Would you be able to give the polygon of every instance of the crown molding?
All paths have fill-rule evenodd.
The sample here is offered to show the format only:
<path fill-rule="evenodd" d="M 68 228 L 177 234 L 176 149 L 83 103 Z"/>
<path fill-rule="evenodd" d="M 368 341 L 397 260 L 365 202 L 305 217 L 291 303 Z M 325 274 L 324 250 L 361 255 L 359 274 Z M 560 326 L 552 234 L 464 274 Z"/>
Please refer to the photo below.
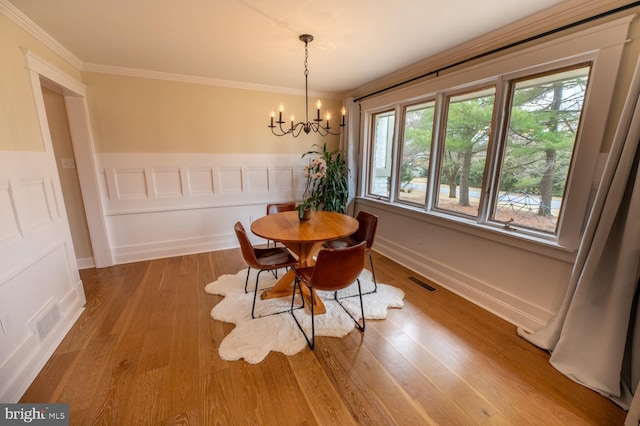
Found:
<path fill-rule="evenodd" d="M 14 6 L 6 0 L 0 0 L 0 12 L 13 22 L 53 51 L 80 71 L 82 65 L 82 61 L 57 41 L 20 11 Z"/>
<path fill-rule="evenodd" d="M 357 98 L 407 81 L 420 76 L 426 71 L 439 69 L 458 62 L 467 58 L 472 58 L 482 53 L 554 29 L 614 9 L 633 2 L 614 0 L 569 0 L 548 9 L 476 38 L 457 46 L 398 70 L 372 81 L 349 92 L 345 95 Z M 636 12 L 631 10 L 620 14 L 632 15 Z M 574 31 L 590 27 L 587 23 Z M 614 20 L 620 16 L 611 15 L 609 19 Z M 546 38 L 537 42 L 541 43 L 550 38 Z M 591 25 L 598 25 L 597 21 Z"/>
<path fill-rule="evenodd" d="M 97 64 L 85 63 L 81 69 L 84 72 L 89 72 L 105 74 L 170 81 L 195 84 L 229 88 L 264 92 L 286 94 L 300 96 L 305 96 L 304 90 L 274 86 L 249 83 L 205 77 L 172 73 L 154 71 Z M 344 98 L 339 94 L 327 92 L 309 91 L 309 95 L 313 97 L 319 97 L 324 99 L 341 100 Z"/>
<path fill-rule="evenodd" d="M 85 63 L 72 53 L 14 6 L 7 0 L 0 0 L 0 12 L 13 22 L 53 51 L 80 71 L 162 80 L 221 87 L 292 95 L 304 96 L 304 90 L 226 80 L 204 77 L 169 73 L 97 64 Z M 343 100 L 342 94 L 310 91 L 310 96 L 334 100 Z"/>

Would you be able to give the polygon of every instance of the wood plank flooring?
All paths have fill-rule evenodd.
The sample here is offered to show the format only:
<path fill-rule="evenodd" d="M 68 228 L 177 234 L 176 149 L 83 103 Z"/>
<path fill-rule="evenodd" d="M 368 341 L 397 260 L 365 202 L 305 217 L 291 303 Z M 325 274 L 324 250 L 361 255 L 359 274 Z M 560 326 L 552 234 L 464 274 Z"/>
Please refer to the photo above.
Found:
<path fill-rule="evenodd" d="M 88 301 L 84 312 L 20 402 L 69 402 L 71 425 L 351 425 L 622 425 L 626 413 L 607 399 L 575 383 L 555 370 L 548 362 L 549 355 L 517 337 L 515 327 L 432 283 L 438 291 L 431 293 L 407 278 L 416 274 L 375 253 L 374 260 L 378 281 L 400 287 L 406 294 L 404 309 L 393 309 L 385 321 L 368 321 L 364 335 L 355 330 L 342 339 L 318 337 L 315 352 L 307 349 L 292 357 L 273 352 L 259 365 L 220 360 L 216 348 L 234 326 L 211 319 L 208 313 L 222 298 L 204 293 L 204 286 L 221 275 L 245 269 L 239 250 L 222 251 L 80 271 Z"/>

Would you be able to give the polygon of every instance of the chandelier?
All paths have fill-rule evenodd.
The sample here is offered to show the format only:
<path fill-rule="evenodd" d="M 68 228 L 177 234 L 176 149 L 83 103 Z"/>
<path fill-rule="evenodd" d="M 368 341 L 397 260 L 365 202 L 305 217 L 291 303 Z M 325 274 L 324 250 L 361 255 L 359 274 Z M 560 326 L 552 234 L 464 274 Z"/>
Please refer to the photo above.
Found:
<path fill-rule="evenodd" d="M 306 121 L 302 121 L 295 123 L 295 119 L 292 114 L 289 130 L 282 126 L 286 123 L 282 118 L 282 114 L 284 110 L 284 106 L 280 104 L 278 120 L 274 121 L 275 117 L 275 113 L 271 112 L 271 118 L 269 127 L 274 135 L 279 136 L 290 134 L 294 137 L 298 137 L 303 130 L 307 134 L 313 131 L 318 133 L 323 136 L 329 135 L 340 135 L 346 125 L 345 122 L 346 109 L 343 107 L 341 111 L 342 115 L 341 122 L 338 127 L 338 131 L 333 132 L 330 123 L 331 117 L 328 111 L 324 118 L 321 118 L 321 103 L 319 99 L 316 104 L 317 110 L 317 116 L 311 121 L 309 120 L 308 85 L 308 44 L 314 39 L 312 35 L 307 34 L 303 34 L 298 37 L 305 45 L 305 56 L 304 65 L 305 69 L 304 73 L 305 77 L 305 99 Z"/>

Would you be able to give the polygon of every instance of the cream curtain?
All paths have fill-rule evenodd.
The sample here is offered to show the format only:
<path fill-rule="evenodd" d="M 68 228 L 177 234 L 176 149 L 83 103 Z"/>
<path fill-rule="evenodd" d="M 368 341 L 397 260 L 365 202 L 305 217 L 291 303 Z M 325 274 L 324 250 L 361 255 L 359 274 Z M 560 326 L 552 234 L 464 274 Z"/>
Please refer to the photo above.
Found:
<path fill-rule="evenodd" d="M 640 373 L 640 327 L 635 326 L 637 318 L 637 291 L 640 274 L 640 177 L 638 171 L 640 128 L 640 78 L 638 64 L 622 115 L 576 258 L 566 295 L 558 314 L 549 325 L 534 333 L 517 330 L 521 336 L 538 346 L 552 351 L 550 363 L 570 378 L 614 400 L 625 409 L 629 408 Z"/>

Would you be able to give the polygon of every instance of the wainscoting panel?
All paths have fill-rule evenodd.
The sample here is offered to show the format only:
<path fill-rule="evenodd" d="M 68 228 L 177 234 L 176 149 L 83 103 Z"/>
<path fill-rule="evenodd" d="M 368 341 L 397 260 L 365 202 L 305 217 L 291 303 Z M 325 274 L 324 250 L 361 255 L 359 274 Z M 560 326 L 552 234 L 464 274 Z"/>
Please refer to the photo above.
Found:
<path fill-rule="evenodd" d="M 213 154 L 99 154 L 98 167 L 103 187 L 103 198 L 113 258 L 116 264 L 234 247 L 238 245 L 233 230 L 233 224 L 240 219 L 248 229 L 252 220 L 265 214 L 266 203 L 300 200 L 304 189 L 304 161 L 300 155 L 262 154 L 257 155 Z M 262 241 L 254 237 L 256 244 Z"/>
<path fill-rule="evenodd" d="M 158 168 L 152 170 L 154 195 L 157 198 L 179 198 L 183 196 L 183 189 L 181 171 L 179 168 L 168 168 L 164 169 Z"/>
<path fill-rule="evenodd" d="M 248 167 L 246 172 L 247 176 L 247 188 L 248 192 L 253 193 L 269 193 L 269 172 L 267 167 Z"/>
<path fill-rule="evenodd" d="M 271 169 L 273 170 L 272 187 L 274 191 L 291 191 L 294 187 L 294 170 L 289 167 L 275 167 Z"/>
<path fill-rule="evenodd" d="M 194 167 L 192 168 L 187 168 L 187 196 L 192 197 L 200 197 L 204 196 L 211 197 L 214 193 L 214 188 L 213 169 L 209 167 L 207 168 L 200 168 Z"/>
<path fill-rule="evenodd" d="M 242 167 L 220 167 L 218 173 L 219 175 L 220 191 L 223 194 L 240 194 L 243 192 Z"/>
<path fill-rule="evenodd" d="M 115 184 L 115 191 L 116 195 L 119 200 L 134 199 L 138 199 L 143 200 L 149 198 L 148 190 L 146 182 L 146 177 L 145 170 L 141 168 L 137 169 L 120 169 L 114 168 L 112 171 L 113 177 Z"/>
<path fill-rule="evenodd" d="M 22 238 L 18 222 L 17 212 L 15 206 L 10 185 L 8 180 L 0 182 L 0 245 L 9 244 L 9 240 Z"/>
<path fill-rule="evenodd" d="M 85 300 L 65 213 L 55 162 L 44 152 L 4 152 L 0 152 L 0 402 L 16 402 L 38 373 L 82 311 Z"/>
<path fill-rule="evenodd" d="M 15 192 L 14 190 L 18 221 L 21 229 L 25 232 L 33 231 L 34 229 L 44 225 L 49 225 L 53 223 L 54 213 L 51 208 L 51 204 L 48 199 L 47 192 L 47 188 L 43 177 L 39 177 L 34 179 L 24 179 L 12 180 L 11 186 L 15 188 Z"/>

